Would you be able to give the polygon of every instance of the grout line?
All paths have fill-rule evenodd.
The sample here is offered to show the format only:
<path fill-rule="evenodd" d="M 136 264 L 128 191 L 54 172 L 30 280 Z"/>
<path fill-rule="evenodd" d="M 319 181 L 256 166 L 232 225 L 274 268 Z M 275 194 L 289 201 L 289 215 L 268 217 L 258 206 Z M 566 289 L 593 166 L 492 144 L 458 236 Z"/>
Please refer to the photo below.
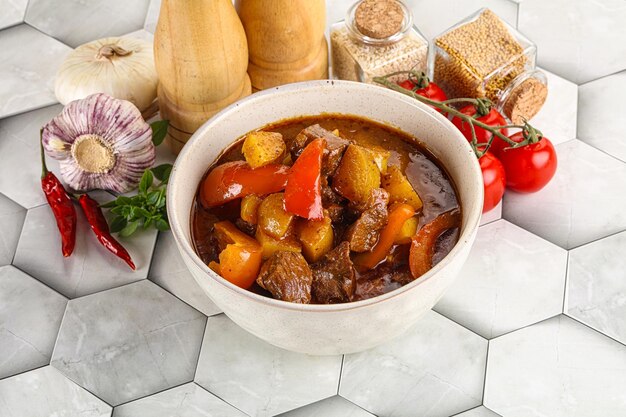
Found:
<path fill-rule="evenodd" d="M 617 235 L 626 232 L 626 228 L 611 233 L 607 235 L 596 238 L 585 243 L 579 244 L 581 245 L 574 246 L 568 249 L 566 249 L 569 253 L 570 251 L 585 247 L 585 246 L 593 244 L 605 239 L 616 236 Z"/>
<path fill-rule="evenodd" d="M 347 398 L 340 395 L 337 395 L 349 403 L 362 410 L 376 417 L 377 415 L 371 411 L 368 410 L 356 403 Z M 330 396 L 329 398 L 331 398 Z"/>
<path fill-rule="evenodd" d="M 345 354 L 343 354 L 342 357 L 339 373 L 339 376 L 337 388 L 336 395 L 339 395 L 339 393 L 341 382 L 343 371 L 344 362 L 345 358 Z"/>
<path fill-rule="evenodd" d="M 224 399 L 213 392 L 210 391 L 194 381 L 190 382 L 195 385 L 201 389 L 202 390 L 214 396 L 223 402 L 227 404 L 244 414 L 249 416 L 250 415 Z"/>
<path fill-rule="evenodd" d="M 193 383 L 193 381 L 188 381 L 181 383 L 162 389 L 152 393 L 141 396 L 137 398 L 133 399 L 120 403 L 113 408 L 115 408 L 135 402 L 157 394 L 162 393 L 171 389 L 177 388 L 190 383 Z"/>
<path fill-rule="evenodd" d="M 435 309 L 437 305 L 436 303 L 433 307 L 429 310 L 437 314 L 455 324 L 472 333 L 472 334 L 477 336 L 485 340 L 490 340 L 490 339 L 482 335 L 471 329 L 465 325 L 460 323 L 440 312 Z"/>
<path fill-rule="evenodd" d="M 39 369 L 46 368 L 44 367 L 51 366 L 48 364 L 50 363 L 46 364 L 29 369 L 22 371 L 18 372 L 14 374 L 2 377 L 0 377 L 0 382 L 3 381 L 7 380 L 11 378 L 16 377 L 29 372 L 35 371 Z"/>
<path fill-rule="evenodd" d="M 621 69 L 609 74 L 603 75 L 597 78 L 586 81 L 580 84 L 573 82 L 579 87 L 584 86 L 588 84 L 592 83 L 596 81 L 602 80 L 602 79 L 617 75 L 621 73 L 626 72 L 626 68 Z"/>
<path fill-rule="evenodd" d="M 51 35 L 46 33 L 35 26 L 26 21 L 25 20 L 23 24 L 24 24 L 35 30 L 45 36 L 56 41 L 69 48 L 70 50 L 74 50 L 75 48 L 65 43 L 59 39 Z"/>
<path fill-rule="evenodd" d="M 115 407 L 114 406 L 104 399 L 97 395 L 89 389 L 85 387 L 81 384 L 75 381 L 69 376 L 63 372 L 59 369 L 51 365 L 49 366 L 54 369 L 57 372 L 63 377 L 81 389 L 89 393 L 113 409 Z"/>
<path fill-rule="evenodd" d="M 565 310 L 568 291 L 569 283 L 569 275 L 570 255 L 570 251 L 567 251 L 566 260 L 565 278 L 564 285 L 563 297 L 562 310 L 562 314 L 565 314 Z"/>
<path fill-rule="evenodd" d="M 491 344 L 489 340 L 488 340 L 486 356 L 485 367 L 485 372 L 483 382 L 483 386 L 481 400 L 481 404 L 483 404 L 485 400 L 485 395 L 487 383 L 487 373 L 489 360 L 489 356 L 490 346 Z"/>
<path fill-rule="evenodd" d="M 470 408 L 464 410 L 460 412 L 454 414 L 449 417 L 454 417 L 459 416 L 464 413 L 474 410 L 475 410 L 482 406 L 481 405 L 475 406 L 474 406 Z"/>
<path fill-rule="evenodd" d="M 602 332 L 603 331 L 599 330 L 584 322 L 580 319 L 576 317 L 569 314 L 565 314 L 563 315 L 567 317 L 588 328 L 604 337 L 605 337 L 615 342 L 624 347 L 626 347 L 626 342 L 624 342 L 620 341 L 615 338 L 614 337 Z"/>
<path fill-rule="evenodd" d="M 205 344 L 205 340 L 206 333 L 209 323 L 209 317 L 206 317 L 205 324 L 202 335 L 200 344 L 200 348 L 197 355 L 196 364 L 193 375 L 192 380 L 194 383 L 196 380 L 197 373 L 199 366 L 199 362 L 200 358 L 202 355 L 202 351 Z"/>

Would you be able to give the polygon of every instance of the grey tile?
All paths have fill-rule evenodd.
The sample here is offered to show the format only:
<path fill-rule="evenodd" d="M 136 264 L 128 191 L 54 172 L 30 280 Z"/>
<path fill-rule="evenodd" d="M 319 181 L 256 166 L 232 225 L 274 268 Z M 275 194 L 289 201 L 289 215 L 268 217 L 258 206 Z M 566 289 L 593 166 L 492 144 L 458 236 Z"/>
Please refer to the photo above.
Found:
<path fill-rule="evenodd" d="M 57 101 L 54 94 L 54 78 L 58 67 L 64 58 L 71 50 L 60 42 L 47 36 L 27 25 L 24 24 L 0 31 L 0 48 L 3 52 L 0 62 L 0 107 L 0 118 L 6 117 L 53 104 Z"/>
<path fill-rule="evenodd" d="M 484 405 L 502 415 L 508 417 L 548 416 L 553 417 L 587 417 L 591 416 L 618 417 L 626 415 L 626 347 L 562 315 L 501 337 L 490 342 Z"/>
<path fill-rule="evenodd" d="M 0 120 L 0 154 L 5 156 L 0 164 L 0 192 L 27 209 L 47 203 L 41 188 L 40 181 L 41 172 L 39 138 L 39 132 L 43 125 L 60 113 L 63 107 L 59 104 Z M 49 169 L 58 173 L 58 163 L 48 157 L 47 163 Z M 3 35 L 0 31 L 0 44 Z"/>
<path fill-rule="evenodd" d="M 486 213 L 483 213 L 481 218 L 480 225 L 481 226 L 482 226 L 495 221 L 501 219 L 502 215 L 502 203 L 501 201 L 498 205 L 491 210 Z"/>
<path fill-rule="evenodd" d="M 0 229 L 3 233 L 0 233 L 0 266 L 9 264 L 12 262 L 25 218 L 26 210 L 5 196 L 0 194 Z"/>
<path fill-rule="evenodd" d="M 65 298 L 12 266 L 5 266 L 0 268 L 0 379 L 48 364 L 50 359 L 56 338 L 67 302 Z"/>
<path fill-rule="evenodd" d="M 3 417 L 68 417 L 72 416 L 89 417 L 109 417 L 111 413 L 111 407 L 85 390 L 81 388 L 66 378 L 54 368 L 48 366 L 5 379 L 0 380 L 0 409 Z"/>
<path fill-rule="evenodd" d="M 570 140 L 576 137 L 577 124 L 578 86 L 575 84 L 548 71 L 543 70 L 547 77 L 548 83 L 548 96 L 544 105 L 537 115 L 530 120 L 530 123 L 537 128 L 556 145 Z"/>
<path fill-rule="evenodd" d="M 194 383 L 189 383 L 172 389 L 119 406 L 114 409 L 113 417 L 170 417 L 174 416 L 179 417 L 245 417 L 246 415 L 203 389 Z"/>
<path fill-rule="evenodd" d="M 473 248 L 457 280 L 435 307 L 436 311 L 488 339 L 492 338 L 553 316 L 562 312 L 567 260 L 566 251 L 504 220 L 500 220 L 480 228 Z"/>
<path fill-rule="evenodd" d="M 273 346 L 255 337 L 239 327 L 224 315 L 208 317 L 206 330 L 195 379 L 198 384 L 248 414 L 259 417 L 276 415 L 336 394 L 341 366 L 341 356 L 311 356 L 287 351 Z"/>
<path fill-rule="evenodd" d="M 134 272 L 122 261 L 100 244 L 87 222 L 80 208 L 76 206 L 78 218 L 77 224 L 76 245 L 74 252 L 69 258 L 63 258 L 61 251 L 61 242 L 57 226 L 49 205 L 44 205 L 28 211 L 14 260 L 16 266 L 58 291 L 70 299 L 146 279 L 158 231 L 154 229 L 138 231 L 130 238 L 118 238 L 130 254 L 137 268 Z M 91 196 L 101 203 L 111 200 L 111 196 L 103 192 L 91 192 Z M 34 253 L 38 254 L 35 258 Z"/>
<path fill-rule="evenodd" d="M 626 71 L 585 84 L 579 87 L 579 98 L 578 135 L 581 140 L 626 162 L 626 127 L 623 122 L 623 101 L 626 94 Z"/>
<path fill-rule="evenodd" d="M 57 0 L 53 2 L 46 0 L 30 0 L 26 14 L 26 22 L 43 32 L 75 48 L 80 45 L 89 41 L 110 36 L 118 36 L 142 28 L 148 8 L 149 0 L 135 0 L 131 2 L 123 0 L 94 0 L 87 2 L 78 2 L 74 0 Z"/>
<path fill-rule="evenodd" d="M 28 2 L 28 0 L 0 0 L 0 10 L 2 10 L 2 14 L 0 14 L 0 29 L 12 26 L 23 22 L 23 20 Z"/>
<path fill-rule="evenodd" d="M 147 280 L 119 288 L 80 298 L 69 302 L 52 358 L 51 364 L 76 383 L 113 405 L 133 400 L 192 380 L 200 347 L 206 317 Z"/>
<path fill-rule="evenodd" d="M 565 312 L 569 315 L 614 338 L 626 345 L 626 256 L 626 231 L 570 251 Z"/>
<path fill-rule="evenodd" d="M 373 417 L 373 415 L 340 396 L 334 396 L 308 405 L 280 415 L 280 417 Z"/>
<path fill-rule="evenodd" d="M 404 335 L 386 344 L 365 352 L 345 356 L 339 394 L 365 409 L 377 415 L 395 417 L 425 415 L 432 417 L 442 417 L 451 415 L 481 404 L 488 341 L 434 312 L 430 311 L 412 328 Z"/>
<path fill-rule="evenodd" d="M 499 415 L 490 410 L 483 406 L 480 406 L 454 416 L 455 417 L 500 417 Z"/>
<path fill-rule="evenodd" d="M 621 0 L 549 0 L 524 0 L 519 6 L 519 29 L 538 45 L 538 64 L 555 73 L 579 84 L 622 70 L 626 67 L 626 26 L 622 23 L 626 22 L 626 3 Z"/>
<path fill-rule="evenodd" d="M 211 316 L 222 312 L 210 299 L 199 286 L 185 265 L 180 255 L 171 232 L 161 232 L 159 236 L 153 257 L 153 261 L 148 278 L 206 315 Z"/>
<path fill-rule="evenodd" d="M 626 229 L 626 211 L 622 210 L 626 202 L 626 194 L 615 191 L 626 189 L 626 164 L 576 139 L 557 146 L 558 166 L 555 176 L 545 188 L 533 194 L 505 193 L 503 211 L 504 218 L 564 248 L 569 249 L 622 230 Z"/>

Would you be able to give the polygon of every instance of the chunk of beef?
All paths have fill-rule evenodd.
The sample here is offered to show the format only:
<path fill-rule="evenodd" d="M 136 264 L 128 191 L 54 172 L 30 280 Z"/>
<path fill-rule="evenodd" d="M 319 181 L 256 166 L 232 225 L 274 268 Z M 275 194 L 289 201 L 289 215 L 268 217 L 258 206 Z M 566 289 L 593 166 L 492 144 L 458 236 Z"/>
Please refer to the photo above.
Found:
<path fill-rule="evenodd" d="M 322 164 L 322 175 L 327 176 L 332 175 L 339 165 L 341 158 L 346 148 L 350 142 L 338 136 L 316 124 L 303 129 L 296 137 L 292 143 L 290 149 L 292 159 L 295 161 L 305 147 L 312 141 L 318 138 L 324 138 L 326 142 L 326 147 Z"/>
<path fill-rule="evenodd" d="M 393 265 L 385 263 L 372 270 L 362 273 L 357 281 L 354 295 L 351 300 L 356 301 L 367 299 L 381 295 L 401 287 L 403 285 L 392 278 L 398 273 Z"/>
<path fill-rule="evenodd" d="M 336 204 L 331 204 L 326 206 L 325 206 L 328 211 L 329 215 L 330 218 L 333 223 L 341 223 L 343 220 L 344 207 L 340 205 Z"/>
<path fill-rule="evenodd" d="M 278 251 L 264 263 L 257 278 L 257 283 L 264 289 L 270 292 L 274 298 L 295 303 L 308 304 L 311 298 L 312 272 L 302 254 L 296 252 Z"/>
<path fill-rule="evenodd" d="M 358 219 L 349 227 L 343 238 L 349 242 L 351 250 L 357 252 L 363 252 L 371 250 L 378 240 L 380 230 L 387 224 L 388 216 L 388 211 L 387 207 L 389 199 L 389 194 L 382 188 L 372 190 L 364 210 Z"/>
<path fill-rule="evenodd" d="M 343 242 L 328 253 L 319 261 L 311 266 L 313 276 L 312 289 L 312 295 L 314 300 L 319 303 L 324 304 L 341 303 L 350 301 L 355 289 L 356 283 L 355 271 L 350 256 L 350 250 L 348 242 Z"/>

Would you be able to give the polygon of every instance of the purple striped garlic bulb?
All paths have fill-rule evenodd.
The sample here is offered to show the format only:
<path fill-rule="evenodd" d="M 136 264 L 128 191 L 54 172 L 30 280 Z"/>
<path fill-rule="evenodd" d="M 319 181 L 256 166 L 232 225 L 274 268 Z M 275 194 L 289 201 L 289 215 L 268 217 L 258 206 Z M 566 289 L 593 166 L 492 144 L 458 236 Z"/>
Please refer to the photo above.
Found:
<path fill-rule="evenodd" d="M 124 193 L 136 188 L 145 170 L 153 165 L 155 160 L 155 147 L 152 141 L 152 131 L 149 124 L 145 122 L 139 110 L 129 101 L 116 99 L 104 94 L 99 93 L 68 103 L 61 113 L 43 127 L 42 137 L 43 145 L 47 155 L 59 161 L 62 176 L 65 182 L 72 188 L 79 191 L 101 189 L 120 193 Z"/>

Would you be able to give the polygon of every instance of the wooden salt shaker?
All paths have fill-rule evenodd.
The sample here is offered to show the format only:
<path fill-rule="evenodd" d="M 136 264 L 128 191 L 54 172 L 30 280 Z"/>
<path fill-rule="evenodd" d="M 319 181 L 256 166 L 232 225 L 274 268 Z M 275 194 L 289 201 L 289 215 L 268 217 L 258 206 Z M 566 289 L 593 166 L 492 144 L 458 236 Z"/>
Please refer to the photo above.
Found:
<path fill-rule="evenodd" d="M 237 0 L 237 8 L 246 33 L 249 49 L 249 62 L 248 71 L 254 89 L 259 90 L 294 82 L 328 78 L 328 46 L 324 35 L 325 25 L 325 0 Z"/>
<path fill-rule="evenodd" d="M 159 78 L 158 95 L 161 117 L 170 121 L 166 142 L 175 153 L 179 152 L 192 134 L 208 119 L 222 108 L 251 93 L 251 85 L 247 72 L 248 50 L 245 33 L 231 0 L 162 0 L 160 12 L 154 38 L 155 63 Z"/>

